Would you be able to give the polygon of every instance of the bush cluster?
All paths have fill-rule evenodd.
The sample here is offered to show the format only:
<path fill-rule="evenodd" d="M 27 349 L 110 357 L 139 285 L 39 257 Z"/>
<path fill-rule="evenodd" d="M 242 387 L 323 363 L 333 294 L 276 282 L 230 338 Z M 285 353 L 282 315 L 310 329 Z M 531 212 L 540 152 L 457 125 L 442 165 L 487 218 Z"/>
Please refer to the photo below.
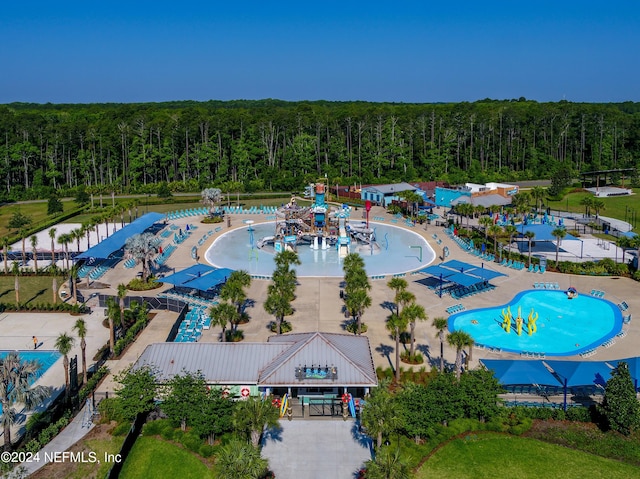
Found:
<path fill-rule="evenodd" d="M 106 366 L 102 366 L 90 377 L 85 385 L 80 389 L 79 394 L 79 398 L 80 402 L 85 401 L 88 396 L 92 393 L 102 378 L 108 374 L 109 370 Z"/>
<path fill-rule="evenodd" d="M 124 337 L 120 338 L 116 342 L 114 346 L 114 355 L 119 356 L 123 352 L 126 347 L 134 341 L 137 334 L 145 328 L 149 321 L 148 315 L 145 315 L 139 318 L 127 331 Z"/>
<path fill-rule="evenodd" d="M 9 311 L 27 311 L 68 312 L 76 314 L 84 314 L 90 312 L 89 308 L 83 304 L 72 304 L 60 302 L 55 304 L 49 303 L 29 303 L 25 304 L 5 303 L 0 303 L 0 312 Z"/>

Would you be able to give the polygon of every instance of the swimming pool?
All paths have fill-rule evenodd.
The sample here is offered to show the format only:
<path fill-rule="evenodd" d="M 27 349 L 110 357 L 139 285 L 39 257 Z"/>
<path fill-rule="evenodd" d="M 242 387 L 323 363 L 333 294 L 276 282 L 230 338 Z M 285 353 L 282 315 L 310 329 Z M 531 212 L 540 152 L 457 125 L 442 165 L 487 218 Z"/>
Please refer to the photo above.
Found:
<path fill-rule="evenodd" d="M 28 350 L 26 351 L 16 351 L 21 361 L 26 361 L 37 360 L 41 366 L 36 375 L 30 380 L 30 384 L 32 384 L 43 375 L 47 372 L 50 367 L 61 357 L 60 352 L 48 350 L 35 351 Z M 5 358 L 11 351 L 0 351 L 0 358 Z M 0 405 L 0 415 L 2 412 L 2 408 Z"/>
<path fill-rule="evenodd" d="M 581 353 L 595 348 L 612 338 L 621 331 L 623 322 L 621 313 L 615 304 L 603 299 L 581 294 L 570 300 L 564 291 L 551 291 L 529 290 L 518 293 L 510 303 L 496 307 L 464 311 L 451 316 L 448 323 L 450 331 L 462 330 L 471 335 L 476 344 L 517 353 L 525 352 L 540 353 L 551 356 L 567 356 Z M 537 331 L 530 336 L 523 325 L 521 336 L 517 335 L 513 321 L 509 334 L 503 329 L 502 311 L 509 306 L 513 317 L 517 317 L 518 307 L 525 322 L 533 308 L 534 313 L 538 313 Z"/>
<path fill-rule="evenodd" d="M 407 229 L 371 222 L 371 227 L 375 229 L 377 241 L 381 251 L 373 255 L 363 254 L 367 275 L 389 275 L 408 272 L 428 266 L 435 258 L 435 253 L 423 237 Z M 274 254 L 258 248 L 251 249 L 249 225 L 224 234 L 217 238 L 204 255 L 207 262 L 217 267 L 224 267 L 236 270 L 242 269 L 254 275 L 271 275 L 275 269 Z M 301 265 L 295 267 L 298 277 L 343 277 L 342 262 L 334 246 L 324 250 L 313 250 L 307 245 L 300 245 L 297 250 Z M 254 244 L 262 238 L 274 234 L 275 222 L 252 224 Z"/>

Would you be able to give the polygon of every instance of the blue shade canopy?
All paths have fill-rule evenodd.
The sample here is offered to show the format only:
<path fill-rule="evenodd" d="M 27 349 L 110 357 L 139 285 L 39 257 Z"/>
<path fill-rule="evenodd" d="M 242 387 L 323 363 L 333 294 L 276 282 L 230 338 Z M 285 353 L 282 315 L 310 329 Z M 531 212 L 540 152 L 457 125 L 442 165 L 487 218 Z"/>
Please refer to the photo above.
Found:
<path fill-rule="evenodd" d="M 541 360 L 509 360 L 487 359 L 481 359 L 480 362 L 488 369 L 494 372 L 494 375 L 499 382 L 504 385 L 528 384 L 551 385 L 558 385 L 558 381 L 544 365 Z"/>
<path fill-rule="evenodd" d="M 438 276 L 442 275 L 444 279 L 457 273 L 450 269 L 444 268 L 439 265 L 433 265 L 423 269 L 419 271 L 422 273 L 427 274 L 440 277 Z"/>
<path fill-rule="evenodd" d="M 163 277 L 162 282 L 172 284 L 179 287 L 190 288 L 202 291 L 208 291 L 225 282 L 233 270 L 226 268 L 217 268 L 203 264 L 197 264 L 164 278 Z"/>
<path fill-rule="evenodd" d="M 438 265 L 433 265 L 423 269 L 419 272 L 438 277 L 442 275 L 442 279 L 451 282 L 467 287 L 501 276 L 507 276 L 506 274 L 497 272 L 486 268 L 457 260 L 452 260 Z"/>
<path fill-rule="evenodd" d="M 478 266 L 472 264 L 457 260 L 451 260 L 441 264 L 440 266 L 460 271 L 462 268 L 464 272 L 465 271 L 473 269 L 478 268 Z"/>
<path fill-rule="evenodd" d="M 165 219 L 165 215 L 153 212 L 144 215 L 122 228 L 103 240 L 99 244 L 76 256 L 76 259 L 86 259 L 103 260 L 109 258 L 110 255 L 124 247 L 127 239 L 134 235 L 144 232 L 154 224 Z"/>
<path fill-rule="evenodd" d="M 445 279 L 448 281 L 453 282 L 459 285 L 467 287 L 480 283 L 484 281 L 482 278 L 465 273 L 455 273 Z"/>
<path fill-rule="evenodd" d="M 228 268 L 220 268 L 194 279 L 183 285 L 183 286 L 195 289 L 201 291 L 209 291 L 226 282 L 228 277 L 234 271 Z"/>
<path fill-rule="evenodd" d="M 185 269 L 163 278 L 161 282 L 172 284 L 179 286 L 185 283 L 193 280 L 204 274 L 210 273 L 216 269 L 212 266 L 198 263 Z"/>
<path fill-rule="evenodd" d="M 605 386 L 607 381 L 610 380 L 612 368 L 603 361 L 596 362 L 576 361 L 557 361 L 549 360 L 545 362 L 565 381 L 567 387 L 596 385 Z"/>
<path fill-rule="evenodd" d="M 534 232 L 535 236 L 531 241 L 556 241 L 556 237 L 552 235 L 553 231 L 558 228 L 558 226 L 546 224 L 533 224 L 525 225 L 521 224 L 516 226 L 518 230 L 518 238 L 524 238 L 524 234 L 528 231 Z M 562 240 L 577 240 L 579 239 L 567 233 Z"/>

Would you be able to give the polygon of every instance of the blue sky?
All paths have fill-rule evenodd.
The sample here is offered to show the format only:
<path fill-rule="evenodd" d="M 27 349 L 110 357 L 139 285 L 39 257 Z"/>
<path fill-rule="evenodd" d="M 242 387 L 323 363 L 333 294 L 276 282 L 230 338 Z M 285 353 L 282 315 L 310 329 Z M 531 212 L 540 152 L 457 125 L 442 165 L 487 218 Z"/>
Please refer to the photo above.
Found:
<path fill-rule="evenodd" d="M 640 2 L 635 1 L 460 1 L 456 2 L 410 1 L 381 2 L 341 1 L 166 1 L 107 0 L 63 1 L 4 1 L 0 15 L 0 102 L 67 103 L 255 99 L 421 102 L 473 101 L 485 98 L 507 99 L 523 97 L 540 101 L 611 102 L 640 100 Z"/>

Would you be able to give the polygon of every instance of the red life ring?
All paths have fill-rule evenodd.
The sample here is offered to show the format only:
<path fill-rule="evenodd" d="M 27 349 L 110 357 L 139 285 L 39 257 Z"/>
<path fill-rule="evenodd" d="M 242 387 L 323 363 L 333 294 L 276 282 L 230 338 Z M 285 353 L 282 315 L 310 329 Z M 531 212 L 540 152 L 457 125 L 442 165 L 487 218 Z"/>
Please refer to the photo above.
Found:
<path fill-rule="evenodd" d="M 350 394 L 346 393 L 345 392 L 342 396 L 342 402 L 344 403 L 348 403 L 350 400 Z"/>
<path fill-rule="evenodd" d="M 242 387 L 241 390 L 241 395 L 244 399 L 245 398 L 249 397 L 250 393 L 250 389 L 247 387 Z"/>

